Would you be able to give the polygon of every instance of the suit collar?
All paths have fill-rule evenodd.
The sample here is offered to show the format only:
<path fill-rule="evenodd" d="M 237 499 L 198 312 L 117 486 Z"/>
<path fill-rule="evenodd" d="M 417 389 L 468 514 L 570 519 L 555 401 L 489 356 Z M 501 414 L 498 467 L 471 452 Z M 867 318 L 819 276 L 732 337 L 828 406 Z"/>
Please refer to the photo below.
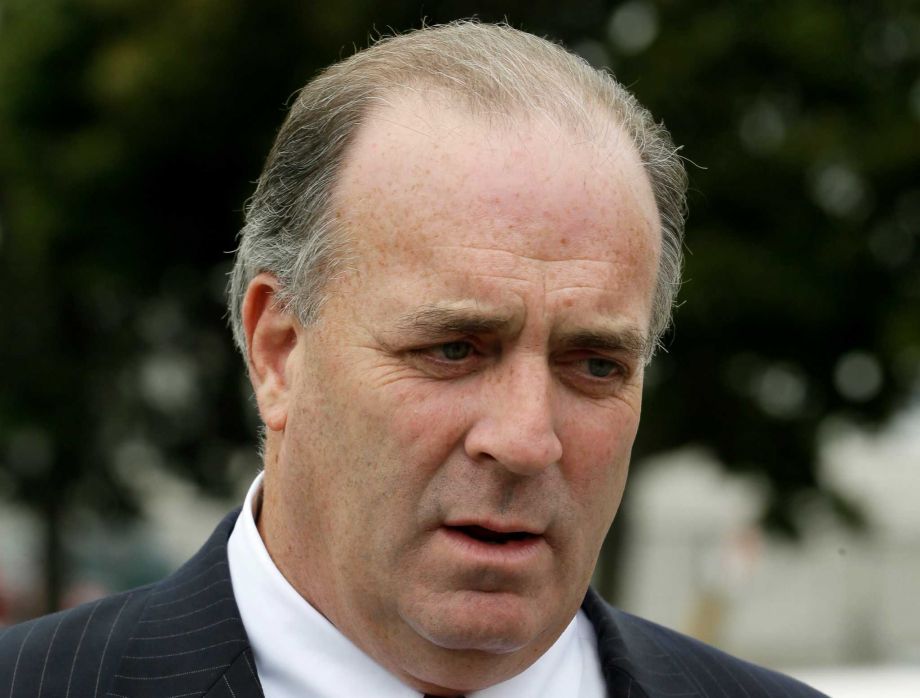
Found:
<path fill-rule="evenodd" d="M 606 603 L 593 589 L 589 588 L 582 606 L 595 628 L 602 669 L 610 698 L 630 697 L 635 698 L 671 698 L 678 695 L 688 697 L 713 695 L 695 678 L 701 666 L 688 666 L 688 662 L 700 662 L 700 658 L 694 658 L 689 646 L 693 641 L 652 623 L 637 618 Z"/>
<path fill-rule="evenodd" d="M 174 574 L 152 587 L 133 636 L 129 640 L 110 693 L 131 698 L 160 698 L 164 696 L 197 695 L 212 697 L 227 695 L 239 698 L 262 698 L 262 691 L 256 676 L 250 648 L 234 597 L 228 568 L 226 545 L 238 514 L 238 510 L 225 517 L 199 552 Z"/>

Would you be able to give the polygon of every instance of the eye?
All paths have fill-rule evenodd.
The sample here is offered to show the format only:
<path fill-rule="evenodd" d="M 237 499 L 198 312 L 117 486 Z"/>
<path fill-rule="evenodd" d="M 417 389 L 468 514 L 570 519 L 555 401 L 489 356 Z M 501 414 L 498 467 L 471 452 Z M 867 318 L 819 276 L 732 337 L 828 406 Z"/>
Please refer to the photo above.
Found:
<path fill-rule="evenodd" d="M 604 378 L 608 377 L 618 369 L 618 365 L 613 361 L 602 358 L 595 357 L 587 359 L 587 369 L 591 376 L 599 378 Z"/>
<path fill-rule="evenodd" d="M 443 358 L 450 361 L 460 361 L 469 357 L 473 349 L 469 342 L 459 341 L 455 341 L 440 345 L 438 349 Z"/>
<path fill-rule="evenodd" d="M 629 362 L 598 354 L 589 350 L 577 350 L 557 357 L 560 378 L 575 390 L 599 398 L 611 396 L 617 394 L 629 384 L 634 372 Z"/>
<path fill-rule="evenodd" d="M 435 378 L 457 378 L 474 373 L 482 367 L 487 359 L 487 355 L 483 354 L 480 347 L 474 342 L 465 340 L 455 340 L 430 345 L 406 351 L 405 355 L 408 361 L 423 372 Z"/>

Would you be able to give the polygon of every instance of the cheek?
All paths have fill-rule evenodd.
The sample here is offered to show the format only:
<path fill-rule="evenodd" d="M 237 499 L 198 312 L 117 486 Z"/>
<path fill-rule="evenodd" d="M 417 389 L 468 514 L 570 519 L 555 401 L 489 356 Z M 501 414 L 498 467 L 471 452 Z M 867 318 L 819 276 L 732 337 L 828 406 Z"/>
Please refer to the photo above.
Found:
<path fill-rule="evenodd" d="M 625 484 L 632 447 L 638 427 L 638 413 L 624 407 L 623 409 L 594 408 L 589 410 L 570 409 L 560 427 L 563 444 L 563 465 L 566 471 L 566 477 L 577 499 L 584 503 L 587 509 L 596 510 L 598 515 L 606 519 L 611 518 L 619 503 Z"/>
<path fill-rule="evenodd" d="M 402 383 L 386 387 L 385 412 L 379 416 L 384 425 L 384 430 L 393 441 L 393 445 L 404 452 L 426 452 L 428 457 L 420 457 L 424 461 L 442 461 L 461 440 L 469 419 L 467 402 L 461 391 L 452 389 L 448 383 L 429 380 L 408 379 Z"/>

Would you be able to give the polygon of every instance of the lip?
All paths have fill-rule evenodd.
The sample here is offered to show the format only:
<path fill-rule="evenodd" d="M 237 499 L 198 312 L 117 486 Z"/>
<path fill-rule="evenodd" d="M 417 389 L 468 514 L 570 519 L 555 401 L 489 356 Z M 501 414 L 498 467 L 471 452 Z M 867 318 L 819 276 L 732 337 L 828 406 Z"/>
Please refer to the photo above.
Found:
<path fill-rule="evenodd" d="M 454 519 L 445 521 L 443 526 L 448 528 L 477 527 L 491 530 L 497 533 L 507 534 L 510 533 L 524 533 L 536 536 L 542 536 L 544 532 L 544 528 L 524 522 L 510 521 L 500 521 L 485 519 L 464 518 L 462 519 Z"/>
<path fill-rule="evenodd" d="M 532 534 L 524 538 L 508 540 L 500 543 L 492 543 L 472 537 L 463 531 L 459 526 L 484 526 L 480 523 L 455 525 L 447 523 L 438 529 L 437 535 L 453 553 L 459 556 L 467 563 L 495 567 L 516 567 L 531 564 L 542 554 L 548 550 L 547 542 L 541 534 L 531 532 L 521 528 L 511 527 L 503 529 L 488 527 L 495 532 L 504 533 L 526 532 Z"/>

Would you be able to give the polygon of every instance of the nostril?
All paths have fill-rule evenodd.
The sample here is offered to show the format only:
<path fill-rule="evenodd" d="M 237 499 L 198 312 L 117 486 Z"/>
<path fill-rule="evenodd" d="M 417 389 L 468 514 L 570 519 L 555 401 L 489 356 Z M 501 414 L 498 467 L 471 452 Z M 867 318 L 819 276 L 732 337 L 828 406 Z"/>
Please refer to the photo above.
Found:
<path fill-rule="evenodd" d="M 525 476 L 536 476 L 553 465 L 561 462 L 563 453 L 562 443 L 555 432 L 536 433 L 498 429 L 494 423 L 477 425 L 471 430 L 465 442 L 465 450 L 470 457 L 479 463 L 496 464 L 513 473 Z"/>

